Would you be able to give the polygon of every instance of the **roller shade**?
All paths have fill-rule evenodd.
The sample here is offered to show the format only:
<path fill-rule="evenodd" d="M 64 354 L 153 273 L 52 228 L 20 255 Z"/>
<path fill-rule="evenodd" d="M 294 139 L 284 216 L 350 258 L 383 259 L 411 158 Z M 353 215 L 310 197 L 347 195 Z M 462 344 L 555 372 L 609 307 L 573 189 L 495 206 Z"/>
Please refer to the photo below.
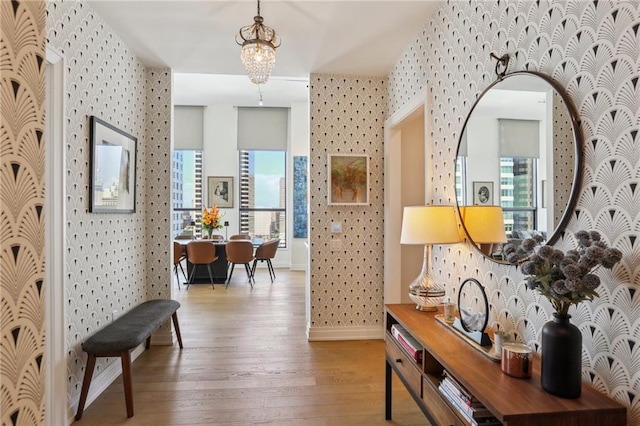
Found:
<path fill-rule="evenodd" d="M 242 107 L 238 107 L 238 150 L 279 150 L 286 151 L 288 142 L 289 114 L 289 108 Z"/>
<path fill-rule="evenodd" d="M 533 120 L 499 119 L 500 135 L 500 157 L 507 157 L 532 158 L 539 158 L 540 154 L 540 150 L 539 143 L 540 139 L 539 120 Z"/>
<path fill-rule="evenodd" d="M 174 106 L 174 149 L 199 150 L 203 150 L 203 117 L 204 107 L 200 106 Z"/>

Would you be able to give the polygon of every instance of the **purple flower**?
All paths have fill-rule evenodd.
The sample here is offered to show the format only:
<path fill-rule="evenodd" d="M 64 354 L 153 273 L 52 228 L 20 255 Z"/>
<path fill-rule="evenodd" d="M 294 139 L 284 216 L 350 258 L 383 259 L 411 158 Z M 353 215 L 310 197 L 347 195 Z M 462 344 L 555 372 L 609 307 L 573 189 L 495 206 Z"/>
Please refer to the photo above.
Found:
<path fill-rule="evenodd" d="M 608 248 L 604 250 L 603 257 L 599 263 L 604 267 L 610 269 L 617 263 L 622 259 L 622 253 L 620 250 L 613 248 Z"/>
<path fill-rule="evenodd" d="M 536 244 L 535 240 L 534 240 L 530 238 L 528 239 L 523 240 L 521 246 L 525 251 L 530 252 L 535 248 Z"/>
<path fill-rule="evenodd" d="M 552 247 L 548 245 L 544 245 L 538 250 L 538 254 L 541 258 L 546 259 L 548 259 L 551 255 L 553 253 L 553 249 Z"/>
<path fill-rule="evenodd" d="M 583 279 L 583 283 L 585 287 L 591 290 L 595 290 L 600 284 L 601 280 L 600 279 L 597 275 L 593 274 L 586 274 Z"/>
<path fill-rule="evenodd" d="M 595 231 L 590 231 L 589 234 L 589 236 L 593 242 L 597 242 L 601 240 L 601 236 L 599 232 Z"/>
<path fill-rule="evenodd" d="M 568 279 L 566 280 L 565 281 L 565 286 L 568 290 L 572 292 L 576 292 L 580 291 L 581 287 L 581 283 L 579 280 L 573 279 Z"/>
<path fill-rule="evenodd" d="M 565 281 L 563 280 L 558 280 L 553 283 L 552 288 L 555 293 L 559 295 L 564 295 L 570 292 L 566 287 L 565 285 Z"/>
<path fill-rule="evenodd" d="M 549 259 L 552 263 L 556 264 L 560 264 L 565 258 L 565 257 L 564 253 L 560 250 L 556 249 L 554 249 L 549 257 Z"/>
<path fill-rule="evenodd" d="M 580 278 L 581 274 L 581 268 L 577 265 L 574 262 L 573 264 L 569 264 L 563 267 L 562 271 L 566 278 L 572 279 L 576 279 Z"/>

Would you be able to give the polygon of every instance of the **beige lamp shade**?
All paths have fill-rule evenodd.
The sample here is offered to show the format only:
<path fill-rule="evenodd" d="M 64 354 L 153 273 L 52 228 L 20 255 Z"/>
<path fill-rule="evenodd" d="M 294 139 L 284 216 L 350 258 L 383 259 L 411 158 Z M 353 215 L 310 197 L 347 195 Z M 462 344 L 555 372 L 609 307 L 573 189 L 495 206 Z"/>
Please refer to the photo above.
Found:
<path fill-rule="evenodd" d="M 415 245 L 456 243 L 461 241 L 459 233 L 457 220 L 454 206 L 446 205 L 429 205 L 427 206 L 408 206 L 404 208 L 401 237 L 401 244 L 413 244 Z"/>
<path fill-rule="evenodd" d="M 503 209 L 499 206 L 483 206 L 475 205 L 473 206 L 466 206 L 460 207 L 460 215 L 465 228 L 471 240 L 477 244 L 490 244 L 507 242 L 504 224 Z"/>

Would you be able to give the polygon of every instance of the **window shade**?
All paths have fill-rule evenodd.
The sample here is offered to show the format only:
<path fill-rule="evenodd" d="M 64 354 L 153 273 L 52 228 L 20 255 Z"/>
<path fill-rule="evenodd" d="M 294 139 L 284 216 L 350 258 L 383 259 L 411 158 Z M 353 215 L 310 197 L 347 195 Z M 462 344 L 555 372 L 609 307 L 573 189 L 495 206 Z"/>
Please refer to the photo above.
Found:
<path fill-rule="evenodd" d="M 539 158 L 540 152 L 539 143 L 540 137 L 539 124 L 538 120 L 499 119 L 500 135 L 500 157 L 507 157 L 534 158 Z"/>
<path fill-rule="evenodd" d="M 238 107 L 238 150 L 279 150 L 286 151 L 288 143 L 289 112 L 289 108 L 242 107 Z"/>
<path fill-rule="evenodd" d="M 204 107 L 200 106 L 174 106 L 174 149 L 203 150 L 203 117 Z"/>

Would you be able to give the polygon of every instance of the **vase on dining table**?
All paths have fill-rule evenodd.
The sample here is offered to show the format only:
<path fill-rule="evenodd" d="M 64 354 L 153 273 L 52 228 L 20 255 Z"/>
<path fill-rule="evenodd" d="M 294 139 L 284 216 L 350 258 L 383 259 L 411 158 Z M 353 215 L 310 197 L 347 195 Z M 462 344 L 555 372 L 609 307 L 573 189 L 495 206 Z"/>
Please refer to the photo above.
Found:
<path fill-rule="evenodd" d="M 212 239 L 213 229 L 213 228 L 208 227 L 210 228 L 205 228 L 206 236 L 206 238 L 210 240 Z"/>

